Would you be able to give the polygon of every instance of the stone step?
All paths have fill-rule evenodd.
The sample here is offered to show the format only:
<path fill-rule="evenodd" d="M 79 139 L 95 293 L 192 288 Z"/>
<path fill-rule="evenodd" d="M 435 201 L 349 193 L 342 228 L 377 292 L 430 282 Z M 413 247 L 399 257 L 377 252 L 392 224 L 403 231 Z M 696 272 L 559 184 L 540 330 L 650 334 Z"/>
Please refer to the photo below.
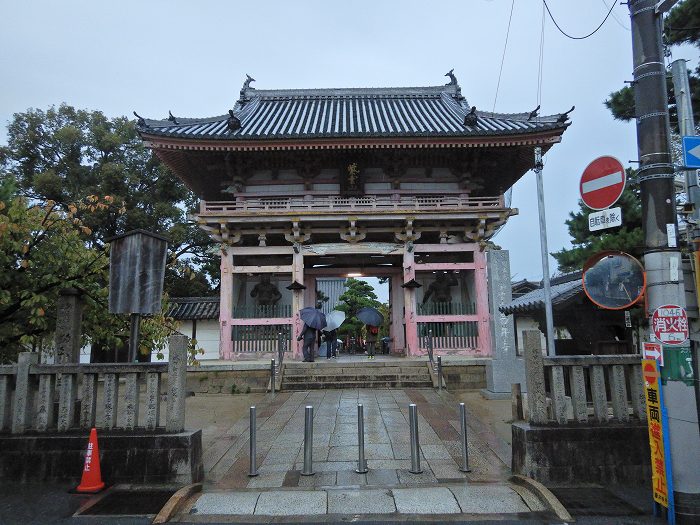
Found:
<path fill-rule="evenodd" d="M 328 360 L 324 358 L 317 358 L 316 361 L 309 363 L 294 361 L 284 363 L 285 368 L 292 369 L 332 368 L 423 368 L 427 367 L 427 362 L 419 361 L 393 362 L 373 361 L 366 359 L 362 361 L 354 362 L 345 362 L 332 360 Z"/>
<path fill-rule="evenodd" d="M 281 389 L 285 391 L 298 391 L 322 389 L 346 389 L 369 388 L 432 388 L 432 382 L 426 381 L 401 380 L 379 381 L 366 381 L 358 381 L 312 382 L 314 381 L 296 383 L 283 381 Z"/>
<path fill-rule="evenodd" d="M 283 375 L 291 377 L 294 376 L 298 377 L 319 376 L 338 376 L 349 375 L 366 376 L 389 375 L 429 375 L 428 369 L 377 369 L 373 370 L 351 369 L 331 369 L 327 370 L 319 369 L 312 369 L 310 370 L 285 370 Z"/>
<path fill-rule="evenodd" d="M 293 384 L 320 383 L 331 384 L 335 382 L 346 382 L 350 381 L 355 382 L 403 382 L 407 381 L 414 382 L 431 382 L 430 376 L 402 376 L 390 375 L 388 376 L 371 377 L 359 376 L 316 376 L 300 378 L 301 377 L 285 377 L 282 381 L 286 384 Z"/>

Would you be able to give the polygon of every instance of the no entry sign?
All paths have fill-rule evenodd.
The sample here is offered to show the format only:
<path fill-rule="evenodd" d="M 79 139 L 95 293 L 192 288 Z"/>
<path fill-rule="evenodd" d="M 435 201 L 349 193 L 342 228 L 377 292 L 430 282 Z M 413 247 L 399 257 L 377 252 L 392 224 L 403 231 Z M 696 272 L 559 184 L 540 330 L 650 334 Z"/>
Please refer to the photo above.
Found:
<path fill-rule="evenodd" d="M 664 305 L 656 309 L 651 318 L 653 333 L 657 340 L 662 344 L 679 346 L 686 342 L 689 336 L 688 323 L 687 315 L 685 309 L 676 305 Z"/>
<path fill-rule="evenodd" d="M 598 158 L 589 164 L 582 174 L 580 182 L 580 192 L 583 202 L 590 208 L 594 210 L 603 210 L 613 205 L 620 197 L 625 187 L 626 178 L 624 168 L 620 162 L 616 158 L 608 156 L 604 156 Z"/>

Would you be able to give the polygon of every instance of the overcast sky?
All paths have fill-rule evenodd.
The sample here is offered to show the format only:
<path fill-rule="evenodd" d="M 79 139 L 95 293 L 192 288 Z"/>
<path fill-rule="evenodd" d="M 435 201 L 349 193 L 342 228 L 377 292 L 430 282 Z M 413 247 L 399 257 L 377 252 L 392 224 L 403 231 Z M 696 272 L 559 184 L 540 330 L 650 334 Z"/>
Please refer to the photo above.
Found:
<path fill-rule="evenodd" d="M 146 117 L 163 118 L 171 111 L 178 117 L 203 117 L 223 114 L 234 105 L 246 73 L 257 79 L 253 86 L 261 89 L 280 88 L 421 86 L 446 84 L 445 72 L 453 68 L 468 102 L 486 111 L 493 109 L 511 4 L 509 0 L 413 1 L 237 1 L 121 0 L 117 2 L 0 0 L 0 63 L 3 81 L 0 91 L 0 141 L 5 142 L 5 127 L 13 113 L 65 102 L 76 107 L 102 111 L 109 116 L 131 115 L 133 110 Z M 631 39 L 627 6 L 617 4 L 605 25 L 591 38 L 573 41 L 560 34 L 548 18 L 545 23 L 541 92 L 542 114 L 557 114 L 575 105 L 570 128 L 546 156 L 544 173 L 549 252 L 569 246 L 565 219 L 577 206 L 579 177 L 588 163 L 600 155 L 614 155 L 626 165 L 636 157 L 635 125 L 613 121 L 602 101 L 632 76 Z M 539 52 L 543 5 L 537 0 L 516 0 L 495 111 L 528 112 L 537 106 Z M 514 279 L 541 279 L 535 174 L 529 171 L 514 187 L 512 205 L 520 211 L 493 240 L 511 253 L 511 273 Z M 614 0 L 556 0 L 548 2 L 561 28 L 573 35 L 587 34 L 601 22 Z M 697 49 L 674 50 L 674 58 L 697 59 Z M 550 258 L 552 274 L 557 263 Z"/>

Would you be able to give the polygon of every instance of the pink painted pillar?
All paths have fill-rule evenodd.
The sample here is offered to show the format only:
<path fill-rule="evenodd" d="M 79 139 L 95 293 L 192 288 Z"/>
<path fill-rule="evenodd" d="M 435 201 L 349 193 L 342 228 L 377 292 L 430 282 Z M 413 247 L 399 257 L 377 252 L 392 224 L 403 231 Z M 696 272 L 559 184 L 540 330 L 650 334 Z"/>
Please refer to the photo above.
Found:
<path fill-rule="evenodd" d="M 391 332 L 390 336 L 393 340 L 391 343 L 392 352 L 396 351 L 405 350 L 404 327 L 403 329 L 404 315 L 403 309 L 404 301 L 404 290 L 401 286 L 403 279 L 402 275 L 397 273 L 391 276 L 391 307 L 392 319 Z"/>
<path fill-rule="evenodd" d="M 293 350 L 293 359 L 301 359 L 302 353 L 302 344 L 296 340 L 302 331 L 303 324 L 299 316 L 299 310 L 303 308 L 305 303 L 304 296 L 305 290 L 294 290 L 292 298 L 292 316 L 293 318 L 291 346 Z M 304 267 L 303 254 L 294 252 L 293 254 L 292 271 L 292 280 L 302 284 L 304 283 Z"/>
<path fill-rule="evenodd" d="M 406 339 L 405 343 L 407 356 L 415 355 L 419 355 L 419 343 L 417 330 L 416 313 L 416 305 L 415 290 L 411 288 L 404 288 L 404 304 L 405 312 L 404 319 L 406 331 Z M 414 252 L 405 248 L 403 263 L 403 282 L 405 283 L 415 278 Z"/>
<path fill-rule="evenodd" d="M 220 359 L 231 359 L 233 351 L 233 342 L 231 336 L 231 330 L 230 321 L 232 317 L 233 276 L 232 272 L 233 266 L 233 256 L 229 249 L 222 249 L 221 254 L 221 263 L 220 267 L 221 271 L 220 292 L 220 342 L 219 355 Z"/>
<path fill-rule="evenodd" d="M 488 298 L 488 289 L 486 263 L 486 253 L 477 249 L 474 252 L 475 271 L 476 303 L 476 312 L 478 319 L 478 328 L 479 344 L 477 350 L 478 353 L 485 356 L 491 356 L 493 353 L 491 341 L 490 324 L 490 316 Z"/>

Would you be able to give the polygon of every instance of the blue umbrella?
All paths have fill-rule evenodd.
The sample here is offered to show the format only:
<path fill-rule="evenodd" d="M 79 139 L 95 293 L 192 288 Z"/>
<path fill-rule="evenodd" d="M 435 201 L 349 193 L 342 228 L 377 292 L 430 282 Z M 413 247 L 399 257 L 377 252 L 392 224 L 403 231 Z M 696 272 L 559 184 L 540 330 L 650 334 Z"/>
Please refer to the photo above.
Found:
<path fill-rule="evenodd" d="M 310 307 L 306 307 L 299 311 L 300 317 L 304 322 L 308 326 L 315 329 L 320 330 L 327 325 L 326 317 L 324 313 L 314 308 Z"/>
<path fill-rule="evenodd" d="M 384 321 L 383 315 L 376 309 L 371 307 L 363 307 L 356 313 L 356 317 L 362 322 L 367 325 L 372 326 L 381 326 Z"/>

